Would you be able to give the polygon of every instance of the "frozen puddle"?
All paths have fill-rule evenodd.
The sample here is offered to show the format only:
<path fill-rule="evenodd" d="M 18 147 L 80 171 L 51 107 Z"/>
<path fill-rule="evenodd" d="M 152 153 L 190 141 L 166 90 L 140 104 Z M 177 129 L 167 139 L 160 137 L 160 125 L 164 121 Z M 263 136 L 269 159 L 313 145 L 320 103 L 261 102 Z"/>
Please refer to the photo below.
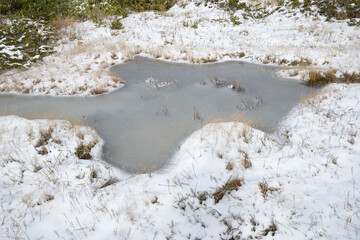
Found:
<path fill-rule="evenodd" d="M 236 62 L 229 62 L 199 65 L 172 63 L 140 57 L 136 57 L 131 61 L 115 66 L 111 70 L 126 81 L 126 87 L 109 94 L 86 98 L 72 97 L 35 97 L 8 95 L 0 95 L 0 109 L 1 113 L 14 114 L 29 118 L 44 118 L 69 119 L 87 124 L 95 128 L 105 141 L 105 157 L 108 162 L 132 172 L 141 172 L 145 169 L 151 169 L 160 167 L 169 159 L 184 138 L 203 123 L 215 119 L 227 117 L 233 114 L 243 114 L 247 117 L 261 122 L 260 128 L 265 131 L 272 132 L 276 125 L 301 98 L 309 93 L 310 89 L 298 82 L 274 77 L 274 69 Z"/>

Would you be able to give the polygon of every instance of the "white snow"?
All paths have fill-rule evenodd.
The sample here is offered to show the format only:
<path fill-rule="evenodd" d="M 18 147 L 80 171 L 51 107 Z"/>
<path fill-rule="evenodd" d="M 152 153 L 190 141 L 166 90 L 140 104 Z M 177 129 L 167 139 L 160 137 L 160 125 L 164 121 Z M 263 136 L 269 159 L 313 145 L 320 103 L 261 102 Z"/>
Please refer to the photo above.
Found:
<path fill-rule="evenodd" d="M 253 237 L 272 239 L 272 231 L 263 236 L 273 221 L 277 225 L 274 239 L 356 239 L 360 237 L 360 184 L 360 85 L 331 84 L 314 97 L 306 99 L 282 122 L 277 133 L 267 134 L 238 122 L 209 124 L 194 133 L 184 142 L 167 167 L 154 173 L 130 176 L 100 161 L 102 140 L 89 127 L 79 127 L 66 121 L 30 120 L 10 116 L 1 118 L 0 123 L 1 204 L 2 211 L 0 231 L 2 237 L 17 238 L 113 239 L 117 238 L 144 239 L 163 239 L 171 236 L 175 239 L 215 239 L 224 238 L 247 239 Z M 231 177 L 242 179 L 243 183 L 237 190 L 228 191 L 216 205 L 213 194 Z M 73 154 L 82 140 L 85 145 L 93 141 L 98 142 L 92 151 L 94 160 L 80 160 Z M 54 129 L 50 139 L 45 146 L 49 153 L 41 156 L 36 150 L 40 130 L 47 131 L 50 126 Z M 267 184 L 268 190 L 265 195 L 261 194 L 259 183 Z M 117 183 L 101 188 L 108 179 L 119 179 Z M 250 160 L 252 167 L 244 168 L 244 159 Z M 201 204 L 199 200 L 202 193 L 206 197 Z"/>
<path fill-rule="evenodd" d="M 91 128 L 60 120 L 28 120 L 14 116 L 0 116 L 0 237 L 22 239 L 222 239 L 360 239 L 360 86 L 356 84 L 329 84 L 316 95 L 306 98 L 282 121 L 276 133 L 267 134 L 239 122 L 215 123 L 206 125 L 186 139 L 166 168 L 140 175 L 130 175 L 110 166 L 101 160 L 103 140 Z M 176 6 L 165 13 L 145 12 L 131 15 L 122 21 L 125 29 L 117 31 L 88 22 L 75 24 L 64 31 L 64 42 L 59 45 L 56 53 L 45 58 L 44 62 L 25 71 L 15 70 L 0 75 L 0 87 L 3 92 L 60 95 L 88 95 L 114 90 L 122 86 L 121 82 L 110 75 L 107 70 L 112 64 L 123 62 L 137 54 L 142 54 L 174 61 L 199 62 L 240 58 L 245 61 L 260 63 L 268 61 L 278 65 L 283 58 L 289 62 L 307 59 L 312 65 L 298 69 L 300 74 L 313 69 L 335 69 L 338 76 L 347 72 L 359 73 L 360 31 L 341 22 L 325 22 L 321 16 L 316 19 L 301 14 L 275 13 L 262 20 L 239 19 L 243 23 L 234 27 L 229 21 L 229 15 L 224 11 L 190 3 L 184 8 Z M 91 160 L 80 160 L 75 153 L 81 145 L 90 147 Z M 219 191 L 227 182 L 235 179 L 240 186 L 234 187 L 219 198 Z M 281 74 L 292 74 L 293 69 L 286 68 Z"/>

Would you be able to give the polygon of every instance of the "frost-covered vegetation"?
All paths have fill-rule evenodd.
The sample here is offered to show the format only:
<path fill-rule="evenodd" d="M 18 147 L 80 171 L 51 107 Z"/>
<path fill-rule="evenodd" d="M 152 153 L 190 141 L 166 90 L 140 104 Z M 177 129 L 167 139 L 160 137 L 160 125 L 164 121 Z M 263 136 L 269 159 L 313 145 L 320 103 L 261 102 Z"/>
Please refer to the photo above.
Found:
<path fill-rule="evenodd" d="M 316 95 L 307 97 L 281 122 L 277 131 L 272 134 L 265 133 L 238 122 L 209 124 L 194 133 L 184 142 L 167 167 L 158 171 L 139 175 L 129 175 L 101 161 L 103 140 L 91 128 L 74 124 L 67 121 L 31 120 L 10 116 L 0 117 L 0 238 L 17 239 L 308 239 L 359 239 L 360 235 L 360 89 L 358 84 L 329 84 Z M 50 1 L 0 0 L 1 21 L 0 58 L 1 70 L 8 69 L 0 75 L 0 92 L 39 95 L 97 95 L 120 88 L 124 83 L 107 72 L 111 65 L 123 62 L 138 54 L 166 60 L 201 63 L 232 59 L 255 63 L 282 66 L 276 74 L 300 79 L 310 85 L 326 84 L 337 81 L 358 82 L 360 71 L 359 1 L 298 1 L 294 0 L 276 1 L 179 1 L 176 5 L 171 1 L 104 1 L 98 0 Z M 149 12 L 144 10 L 165 10 L 169 11 Z M 40 59 L 39 64 L 31 64 Z"/>
<path fill-rule="evenodd" d="M 29 67 L 34 62 L 41 59 L 48 54 L 52 53 L 52 49 L 49 45 L 49 43 L 54 37 L 53 31 L 45 22 L 35 22 L 29 19 L 14 19 L 11 21 L 2 17 L 1 21 L 0 30 L 0 69 L 2 70 L 17 67 Z"/>

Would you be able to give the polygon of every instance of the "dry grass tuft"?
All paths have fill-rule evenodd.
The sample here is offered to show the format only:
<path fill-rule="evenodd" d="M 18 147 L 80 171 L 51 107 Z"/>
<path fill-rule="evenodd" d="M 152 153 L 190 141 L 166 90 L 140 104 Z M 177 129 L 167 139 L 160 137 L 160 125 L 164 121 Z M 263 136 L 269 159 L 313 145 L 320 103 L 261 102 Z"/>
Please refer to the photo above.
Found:
<path fill-rule="evenodd" d="M 47 145 L 49 140 L 50 140 L 53 132 L 53 128 L 51 126 L 49 129 L 45 131 L 43 130 L 40 131 L 40 137 L 36 145 L 35 144 L 35 148 L 36 148 Z"/>
<path fill-rule="evenodd" d="M 301 58 L 300 61 L 297 60 L 290 62 L 290 65 L 293 66 L 306 67 L 310 65 L 311 65 L 311 61 L 309 59 Z"/>
<path fill-rule="evenodd" d="M 198 199 L 200 204 L 201 204 L 206 201 L 208 197 L 208 193 L 206 192 L 201 192 L 197 195 L 197 199 Z"/>
<path fill-rule="evenodd" d="M 95 180 L 98 176 L 97 171 L 96 170 L 92 170 L 90 173 L 90 177 L 89 175 L 91 181 L 93 181 L 94 178 Z"/>
<path fill-rule="evenodd" d="M 201 62 L 205 64 L 208 63 L 213 63 L 217 61 L 217 59 L 216 58 L 212 58 L 208 57 L 210 58 L 201 58 Z"/>
<path fill-rule="evenodd" d="M 231 162 L 228 162 L 226 166 L 226 168 L 228 171 L 232 170 L 234 166 L 233 165 Z"/>
<path fill-rule="evenodd" d="M 244 87 L 240 84 L 242 83 L 239 83 L 235 80 L 231 81 L 228 81 L 228 86 L 232 89 L 238 92 L 240 92 L 245 91 Z"/>
<path fill-rule="evenodd" d="M 344 81 L 347 83 L 360 83 L 360 74 L 356 74 L 355 72 L 350 73 L 352 74 L 348 73 L 344 73 L 343 76 L 344 74 Z"/>
<path fill-rule="evenodd" d="M 198 120 L 203 121 L 203 118 L 197 109 L 194 107 L 193 110 L 193 120 Z"/>
<path fill-rule="evenodd" d="M 243 182 L 243 179 L 230 177 L 225 184 L 221 187 L 216 189 L 216 190 L 213 194 L 214 199 L 216 204 L 224 197 L 226 193 L 233 191 L 237 191 L 240 186 L 242 186 Z"/>
<path fill-rule="evenodd" d="M 322 85 L 328 82 L 326 78 L 318 71 L 313 70 L 309 72 L 309 78 L 307 82 L 306 83 L 307 86 L 315 86 Z"/>
<path fill-rule="evenodd" d="M 37 149 L 38 154 L 43 155 L 44 155 L 48 154 L 48 150 L 43 146 L 39 149 Z"/>
<path fill-rule="evenodd" d="M 306 83 L 307 86 L 317 87 L 318 86 L 322 86 L 331 83 L 360 83 L 360 74 L 356 74 L 355 72 L 351 73 L 343 73 L 344 78 L 336 78 L 336 70 L 331 70 L 324 72 L 322 72 L 313 70 L 309 72 L 309 78 L 307 82 Z"/>
<path fill-rule="evenodd" d="M 90 144 L 86 145 L 85 146 L 82 142 L 77 148 L 75 154 L 79 159 L 87 160 L 91 160 L 92 159 L 92 155 L 90 154 L 91 150 L 96 144 L 96 142 L 91 142 Z"/>
<path fill-rule="evenodd" d="M 265 199 L 268 195 L 268 191 L 272 192 L 271 193 L 275 191 L 277 192 L 281 190 L 279 188 L 269 187 L 269 186 L 266 180 L 262 180 L 264 181 L 258 183 L 258 185 L 262 194 L 264 198 Z"/>
<path fill-rule="evenodd" d="M 105 188 L 118 182 L 120 181 L 116 178 L 111 178 L 101 186 L 100 189 Z"/>
<path fill-rule="evenodd" d="M 160 203 L 158 201 L 158 197 L 156 194 L 152 200 L 151 198 L 151 203 L 153 204 Z"/>
<path fill-rule="evenodd" d="M 54 199 L 54 196 L 49 194 L 45 194 L 44 196 L 44 200 L 47 202 L 48 201 L 50 201 Z"/>
<path fill-rule="evenodd" d="M 250 160 L 246 159 L 244 159 L 244 161 L 243 159 L 241 163 L 244 168 L 247 169 L 252 167 L 252 164 Z"/>
<path fill-rule="evenodd" d="M 212 84 L 217 87 L 219 87 L 223 85 L 222 83 L 216 74 L 211 78 L 209 79 Z"/>
<path fill-rule="evenodd" d="M 270 225 L 269 226 L 269 227 L 264 230 L 263 231 L 262 235 L 265 236 L 267 236 L 270 232 L 272 236 L 274 236 L 277 230 L 277 224 L 273 221 L 275 220 L 272 220 Z"/>
<path fill-rule="evenodd" d="M 98 95 L 103 94 L 108 92 L 108 90 L 103 88 L 94 88 L 96 89 L 92 89 L 90 93 L 93 95 Z"/>
<path fill-rule="evenodd" d="M 312 87 L 316 86 L 320 86 L 325 85 L 330 83 L 335 82 L 336 78 L 334 72 L 330 71 L 324 73 L 317 71 L 313 70 L 309 72 L 309 78 L 307 82 L 306 83 L 307 86 L 312 86 Z"/>
<path fill-rule="evenodd" d="M 42 167 L 40 166 L 36 166 L 38 165 L 34 166 L 33 172 L 36 173 L 42 169 Z"/>

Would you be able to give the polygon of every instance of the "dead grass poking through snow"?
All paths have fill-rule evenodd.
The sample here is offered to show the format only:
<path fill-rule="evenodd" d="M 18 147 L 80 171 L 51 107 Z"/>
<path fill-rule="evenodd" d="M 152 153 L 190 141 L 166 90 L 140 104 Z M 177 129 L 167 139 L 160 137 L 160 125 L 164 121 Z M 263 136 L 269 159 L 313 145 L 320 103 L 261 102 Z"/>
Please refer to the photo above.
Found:
<path fill-rule="evenodd" d="M 87 160 L 91 160 L 92 158 L 91 151 L 93 147 L 98 143 L 94 141 L 90 143 L 87 145 L 82 144 L 84 143 L 80 143 L 75 152 L 75 155 L 80 159 Z"/>
<path fill-rule="evenodd" d="M 269 187 L 269 186 L 266 180 L 262 180 L 264 181 L 258 183 L 258 185 L 262 194 L 265 200 L 268 195 L 269 190 L 272 194 L 272 192 L 277 192 L 281 190 L 278 188 L 273 187 Z"/>
<path fill-rule="evenodd" d="M 307 86 L 319 86 L 328 84 L 336 81 L 336 79 L 335 72 L 330 70 L 326 72 L 322 72 L 313 70 L 311 71 L 310 71 L 308 75 L 308 79 L 306 83 Z"/>
<path fill-rule="evenodd" d="M 103 184 L 100 188 L 100 189 L 105 188 L 109 186 L 117 183 L 118 182 L 120 181 L 116 178 L 112 178 L 114 177 L 111 178 Z"/>
<path fill-rule="evenodd" d="M 39 147 L 43 146 L 48 144 L 48 142 L 51 138 L 53 132 L 53 128 L 51 127 L 47 130 L 41 130 L 40 133 L 40 137 L 36 145 L 35 146 L 36 148 Z"/>
<path fill-rule="evenodd" d="M 241 161 L 242 166 L 246 169 L 253 167 L 252 166 L 252 164 L 250 160 L 246 159 L 245 159 Z"/>
<path fill-rule="evenodd" d="M 336 74 L 336 70 L 330 70 L 323 72 L 324 71 L 310 70 L 308 74 L 308 79 L 305 84 L 305 85 L 313 87 L 322 86 L 332 83 L 348 83 L 346 84 L 355 83 L 360 83 L 360 74 L 356 74 L 355 72 L 349 73 L 343 73 L 343 77 L 341 78 L 337 78 L 335 74 Z"/>
<path fill-rule="evenodd" d="M 216 204 L 224 197 L 226 193 L 233 191 L 237 191 L 239 187 L 241 187 L 243 183 L 243 179 L 241 179 L 237 177 L 230 177 L 225 184 L 221 187 L 217 188 L 213 195 L 215 203 Z"/>
<path fill-rule="evenodd" d="M 108 90 L 104 88 L 94 88 L 96 89 L 92 89 L 90 93 L 92 94 L 90 95 L 100 95 L 108 92 Z"/>
<path fill-rule="evenodd" d="M 263 230 L 263 234 L 261 235 L 266 236 L 270 233 L 271 233 L 272 237 L 273 235 L 274 237 L 277 230 L 277 224 L 273 221 L 275 220 L 272 220 L 270 225 L 265 229 Z"/>

